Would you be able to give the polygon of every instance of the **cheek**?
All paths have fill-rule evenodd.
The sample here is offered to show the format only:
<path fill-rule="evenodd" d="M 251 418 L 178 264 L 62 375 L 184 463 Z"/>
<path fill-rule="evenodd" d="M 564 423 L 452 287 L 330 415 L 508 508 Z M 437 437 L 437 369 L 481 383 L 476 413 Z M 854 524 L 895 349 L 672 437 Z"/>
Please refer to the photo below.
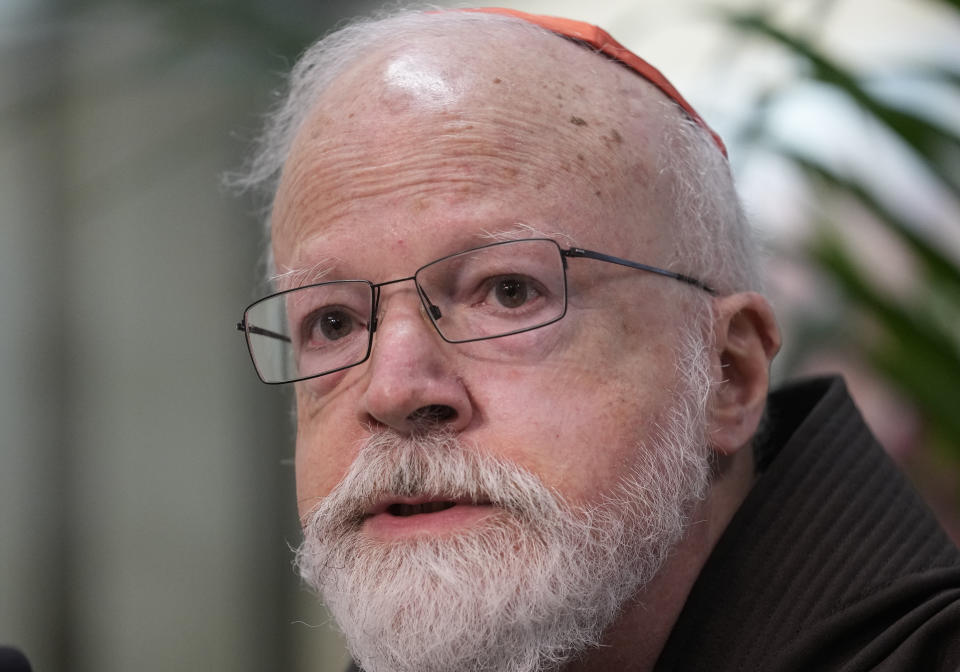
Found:
<path fill-rule="evenodd" d="M 336 486 L 348 470 L 354 458 L 360 436 L 348 436 L 345 431 L 346 423 L 329 421 L 329 407 L 322 411 L 310 402 L 309 396 L 298 392 L 297 399 L 298 415 L 295 460 L 295 471 L 298 507 L 301 517 L 310 512 L 318 502 Z"/>
<path fill-rule="evenodd" d="M 636 461 L 638 452 L 663 422 L 666 406 L 662 397 L 643 394 L 642 387 L 623 379 L 596 375 L 592 372 L 565 372 L 546 377 L 540 371 L 528 374 L 514 373 L 497 393 L 489 396 L 487 429 L 484 433 L 503 455 L 538 475 L 548 487 L 555 488 L 571 502 L 595 501 L 607 493 Z"/>

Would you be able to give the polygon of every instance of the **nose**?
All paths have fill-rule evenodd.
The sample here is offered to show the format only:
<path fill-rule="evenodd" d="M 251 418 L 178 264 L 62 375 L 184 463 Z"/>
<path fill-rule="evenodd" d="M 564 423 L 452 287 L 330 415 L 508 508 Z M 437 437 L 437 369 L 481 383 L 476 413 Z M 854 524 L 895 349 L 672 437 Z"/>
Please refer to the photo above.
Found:
<path fill-rule="evenodd" d="M 364 421 L 387 426 L 403 433 L 410 433 L 437 426 L 449 426 L 457 431 L 471 423 L 473 411 L 471 400 L 463 380 L 456 370 L 454 348 L 442 340 L 421 309 L 421 305 L 414 292 L 396 292 L 391 295 L 378 325 L 368 366 L 366 385 L 361 398 L 361 413 Z"/>

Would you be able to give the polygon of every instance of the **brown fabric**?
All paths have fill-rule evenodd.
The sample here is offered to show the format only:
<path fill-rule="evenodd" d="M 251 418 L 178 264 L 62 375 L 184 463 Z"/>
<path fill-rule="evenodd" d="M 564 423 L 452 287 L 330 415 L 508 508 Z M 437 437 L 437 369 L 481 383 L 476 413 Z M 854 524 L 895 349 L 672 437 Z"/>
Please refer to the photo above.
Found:
<path fill-rule="evenodd" d="M 696 583 L 656 667 L 656 672 L 711 670 L 841 671 L 960 670 L 960 554 L 911 486 L 872 437 L 839 379 L 822 379 L 796 384 L 771 395 L 769 439 L 757 448 L 763 474 L 726 531 Z"/>

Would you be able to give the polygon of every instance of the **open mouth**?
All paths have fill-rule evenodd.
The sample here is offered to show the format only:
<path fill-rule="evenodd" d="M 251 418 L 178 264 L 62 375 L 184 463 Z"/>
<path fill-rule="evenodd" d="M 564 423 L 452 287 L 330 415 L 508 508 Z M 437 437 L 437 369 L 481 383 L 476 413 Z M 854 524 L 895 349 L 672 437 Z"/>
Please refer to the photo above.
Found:
<path fill-rule="evenodd" d="M 406 517 L 416 515 L 433 513 L 449 509 L 455 506 L 457 502 L 449 501 L 431 501 L 427 502 L 411 504 L 401 503 L 394 503 L 387 507 L 386 512 L 393 516 Z"/>
<path fill-rule="evenodd" d="M 459 498 L 455 495 L 436 493 L 431 495 L 411 496 L 388 496 L 375 505 L 364 515 L 362 524 L 368 534 L 385 539 L 397 539 L 414 535 L 440 535 L 457 532 L 477 523 L 495 513 L 494 508 L 488 500 L 476 501 L 471 497 Z"/>

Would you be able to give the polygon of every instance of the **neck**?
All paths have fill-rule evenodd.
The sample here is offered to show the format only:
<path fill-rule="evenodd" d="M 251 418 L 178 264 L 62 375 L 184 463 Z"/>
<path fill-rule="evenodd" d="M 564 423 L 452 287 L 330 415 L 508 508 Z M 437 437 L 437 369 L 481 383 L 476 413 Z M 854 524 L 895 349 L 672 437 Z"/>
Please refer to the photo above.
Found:
<path fill-rule="evenodd" d="M 753 484 L 754 470 L 752 451 L 747 447 L 733 455 L 721 457 L 710 493 L 695 509 L 687 531 L 653 581 L 643 587 L 625 607 L 621 615 L 607 633 L 601 646 L 586 652 L 565 668 L 563 672 L 587 672 L 603 669 L 614 669 L 623 672 L 648 672 L 652 670 L 682 610 L 688 595 L 714 547 Z"/>

